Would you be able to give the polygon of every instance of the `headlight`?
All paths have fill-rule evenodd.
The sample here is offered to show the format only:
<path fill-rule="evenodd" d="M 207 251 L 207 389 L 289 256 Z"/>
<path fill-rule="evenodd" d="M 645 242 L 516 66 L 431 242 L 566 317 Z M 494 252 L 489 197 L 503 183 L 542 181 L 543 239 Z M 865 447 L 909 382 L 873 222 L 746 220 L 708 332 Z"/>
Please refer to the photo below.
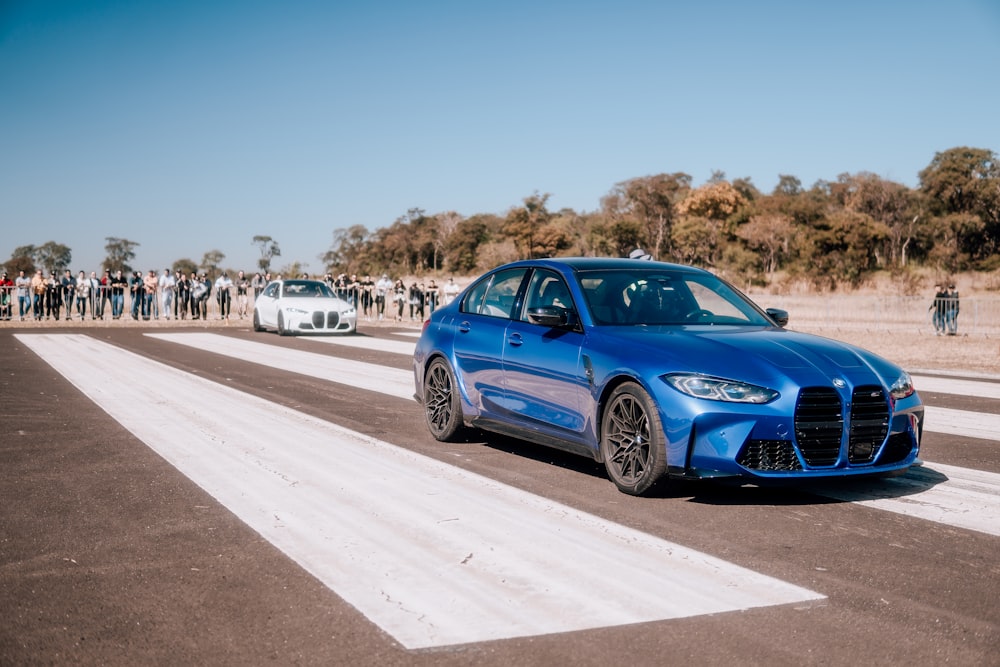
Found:
<path fill-rule="evenodd" d="M 293 313 L 302 315 L 304 314 L 308 314 L 310 311 L 292 307 L 285 307 L 285 311 L 289 313 Z"/>
<path fill-rule="evenodd" d="M 678 374 L 666 374 L 662 379 L 675 389 L 689 396 L 710 400 L 741 403 L 766 404 L 776 399 L 780 395 L 777 391 L 756 385 L 730 380 L 694 374 Z"/>
<path fill-rule="evenodd" d="M 910 375 L 904 371 L 890 387 L 890 394 L 894 400 L 898 400 L 906 398 L 912 395 L 915 391 Z"/>

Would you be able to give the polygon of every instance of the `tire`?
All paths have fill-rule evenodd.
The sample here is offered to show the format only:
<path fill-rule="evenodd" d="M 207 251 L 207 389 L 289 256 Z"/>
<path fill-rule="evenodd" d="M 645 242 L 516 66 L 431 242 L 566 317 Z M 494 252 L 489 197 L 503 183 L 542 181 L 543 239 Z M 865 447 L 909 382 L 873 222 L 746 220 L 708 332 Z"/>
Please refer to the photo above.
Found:
<path fill-rule="evenodd" d="M 667 465 L 664 433 L 658 410 L 647 392 L 635 382 L 627 382 L 615 388 L 608 399 L 603 412 L 600 447 L 608 476 L 621 492 L 631 495 L 641 495 L 653 488 L 665 476 Z"/>
<path fill-rule="evenodd" d="M 428 428 L 435 439 L 442 442 L 457 442 L 465 431 L 460 396 L 454 375 L 448 363 L 441 358 L 437 358 L 429 365 L 424 374 L 423 395 L 424 415 Z"/>
<path fill-rule="evenodd" d="M 253 315 L 253 329 L 256 333 L 264 330 L 260 323 L 259 312 L 255 309 Z"/>
<path fill-rule="evenodd" d="M 277 331 L 280 336 L 286 336 L 290 335 L 290 331 L 285 327 L 283 313 L 279 312 L 277 320 Z"/>

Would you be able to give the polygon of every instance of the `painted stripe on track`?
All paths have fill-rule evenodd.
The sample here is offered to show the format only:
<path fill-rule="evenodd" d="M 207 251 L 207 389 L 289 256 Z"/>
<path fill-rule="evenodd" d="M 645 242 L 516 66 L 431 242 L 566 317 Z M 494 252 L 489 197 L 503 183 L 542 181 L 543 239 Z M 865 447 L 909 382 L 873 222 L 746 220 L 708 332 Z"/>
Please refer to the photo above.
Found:
<path fill-rule="evenodd" d="M 416 342 L 397 341 L 384 338 L 357 336 L 358 337 L 330 336 L 317 337 L 313 336 L 305 336 L 301 338 L 314 342 L 346 347 L 400 354 L 412 357 L 416 346 Z"/>
<path fill-rule="evenodd" d="M 1000 475 L 936 463 L 926 463 L 909 470 L 905 476 L 853 484 L 849 482 L 811 486 L 808 490 L 823 496 L 856 503 L 899 514 L 993 535 L 1000 536 Z"/>
<path fill-rule="evenodd" d="M 161 334 L 149 333 L 149 337 L 188 346 L 212 353 L 349 386 L 412 400 L 414 395 L 414 377 L 412 372 L 354 360 L 340 358 L 209 333 L 169 333 Z"/>
<path fill-rule="evenodd" d="M 16 334 L 18 338 L 127 429 L 407 648 L 413 649 L 644 622 L 822 599 L 820 594 L 622 526 L 190 374 L 81 334 Z M 143 377 L 148 409 L 138 415 L 131 404 L 121 402 L 118 388 Z"/>
<path fill-rule="evenodd" d="M 919 392 L 952 394 L 966 396 L 972 396 L 995 399 L 1000 399 L 1000 383 L 938 377 L 934 376 L 924 376 L 914 375 L 911 379 Z"/>
<path fill-rule="evenodd" d="M 925 406 L 924 430 L 931 432 L 971 437 L 996 441 L 1000 440 L 1000 415 L 932 406 Z"/>

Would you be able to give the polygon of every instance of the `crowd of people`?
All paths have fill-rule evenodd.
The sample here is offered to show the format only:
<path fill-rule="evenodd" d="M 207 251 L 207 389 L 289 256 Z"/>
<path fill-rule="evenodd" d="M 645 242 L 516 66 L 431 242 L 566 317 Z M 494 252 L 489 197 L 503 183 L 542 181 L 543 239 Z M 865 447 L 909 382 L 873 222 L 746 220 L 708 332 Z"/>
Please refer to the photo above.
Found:
<path fill-rule="evenodd" d="M 323 279 L 339 297 L 353 304 L 357 309 L 360 317 L 368 321 L 392 318 L 396 321 L 412 320 L 421 321 L 440 305 L 449 304 L 462 289 L 452 277 L 441 287 L 432 278 L 427 283 L 414 281 L 408 285 L 401 279 L 392 280 L 386 273 L 376 280 L 369 275 L 362 276 L 341 274 L 335 277 L 328 273 Z"/>
<path fill-rule="evenodd" d="M 273 278 L 269 272 L 258 272 L 251 277 L 241 270 L 232 278 L 224 271 L 213 282 L 206 273 L 164 270 L 159 275 L 151 269 L 145 275 L 137 270 L 128 276 L 121 271 L 98 273 L 79 271 L 75 277 L 68 268 L 61 276 L 54 271 L 47 275 L 39 269 L 30 278 L 23 270 L 12 280 L 5 271 L 0 278 L 0 320 L 93 320 L 130 318 L 134 320 L 182 319 L 203 320 L 211 316 L 218 319 L 247 318 L 252 314 L 253 301 Z M 402 279 L 391 280 L 386 273 L 379 278 L 327 274 L 323 279 L 340 297 L 354 305 L 365 320 L 421 320 L 441 304 L 449 303 L 461 289 L 452 277 L 441 287 L 432 279 L 427 283 L 414 281 L 408 287 Z"/>
<path fill-rule="evenodd" d="M 151 269 L 146 275 L 138 271 L 127 277 L 121 270 L 113 272 L 107 271 L 100 277 L 93 271 L 88 275 L 82 270 L 75 277 L 68 268 L 61 276 L 54 271 L 47 275 L 39 268 L 30 278 L 23 271 L 12 281 L 5 271 L 0 278 L 0 319 L 37 320 L 94 320 L 110 318 L 115 320 L 130 317 L 135 320 L 166 319 L 207 319 L 209 315 L 209 300 L 214 293 L 217 307 L 210 309 L 222 319 L 228 319 L 235 300 L 238 318 L 248 317 L 252 282 L 241 270 L 234 280 L 224 271 L 214 282 L 204 273 L 163 270 L 161 276 Z M 259 277 L 260 289 L 264 286 L 263 277 Z"/>

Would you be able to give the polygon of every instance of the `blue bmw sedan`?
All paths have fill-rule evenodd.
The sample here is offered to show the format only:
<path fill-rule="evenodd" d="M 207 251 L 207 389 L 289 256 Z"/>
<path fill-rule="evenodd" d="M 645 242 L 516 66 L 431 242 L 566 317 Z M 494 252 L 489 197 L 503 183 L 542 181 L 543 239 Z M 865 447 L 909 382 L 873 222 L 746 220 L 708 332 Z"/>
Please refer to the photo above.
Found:
<path fill-rule="evenodd" d="M 448 305 L 435 311 L 425 325 L 414 354 L 415 398 L 422 404 L 428 429 L 440 442 L 464 438 L 468 429 L 480 429 L 574 452 L 604 463 L 608 476 L 622 492 L 639 496 L 671 477 L 698 478 L 734 477 L 757 481 L 901 473 L 917 460 L 924 409 L 908 374 L 891 362 L 859 347 L 786 329 L 787 313 L 774 309 L 764 311 L 728 283 L 702 269 L 659 262 L 603 258 L 564 258 L 520 261 L 496 268 L 479 278 Z"/>

